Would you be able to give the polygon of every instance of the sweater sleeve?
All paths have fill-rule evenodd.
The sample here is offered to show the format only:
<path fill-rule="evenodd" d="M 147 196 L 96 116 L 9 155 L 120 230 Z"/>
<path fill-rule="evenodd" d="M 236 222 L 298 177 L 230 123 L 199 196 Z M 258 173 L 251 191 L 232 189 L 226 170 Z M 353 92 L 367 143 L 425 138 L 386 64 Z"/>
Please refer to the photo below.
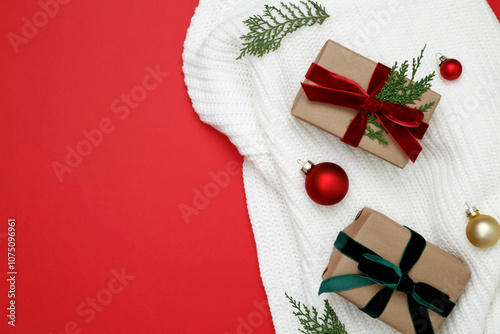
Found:
<path fill-rule="evenodd" d="M 234 16 L 245 17 L 249 4 L 254 7 L 256 3 L 241 1 L 215 1 L 201 0 L 194 15 L 185 40 L 183 58 L 183 70 L 185 74 L 185 82 L 194 108 L 203 122 L 211 125 L 228 136 L 231 141 L 238 149 L 242 155 L 267 153 L 267 148 L 254 112 L 252 97 L 253 90 L 251 77 L 246 59 L 236 60 L 242 45 L 238 38 L 242 33 L 243 23 L 239 20 L 235 20 Z"/>

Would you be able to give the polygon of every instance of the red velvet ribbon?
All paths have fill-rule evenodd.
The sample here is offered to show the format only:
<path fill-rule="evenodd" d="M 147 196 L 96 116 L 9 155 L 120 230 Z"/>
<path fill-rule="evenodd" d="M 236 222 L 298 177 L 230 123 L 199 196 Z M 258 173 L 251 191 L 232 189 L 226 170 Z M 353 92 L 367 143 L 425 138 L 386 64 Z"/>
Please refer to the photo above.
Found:
<path fill-rule="evenodd" d="M 376 96 L 383 87 L 390 72 L 390 68 L 382 64 L 378 63 L 373 73 L 366 91 L 356 82 L 338 74 L 333 73 L 313 62 L 305 77 L 317 85 L 302 83 L 304 91 L 310 101 L 330 104 L 353 109 L 358 111 L 341 140 L 352 146 L 357 147 L 365 132 L 369 112 L 373 113 L 391 136 L 413 163 L 423 148 L 416 138 L 422 139 L 429 125 L 422 121 L 424 116 L 420 110 L 413 108 L 378 100 Z"/>

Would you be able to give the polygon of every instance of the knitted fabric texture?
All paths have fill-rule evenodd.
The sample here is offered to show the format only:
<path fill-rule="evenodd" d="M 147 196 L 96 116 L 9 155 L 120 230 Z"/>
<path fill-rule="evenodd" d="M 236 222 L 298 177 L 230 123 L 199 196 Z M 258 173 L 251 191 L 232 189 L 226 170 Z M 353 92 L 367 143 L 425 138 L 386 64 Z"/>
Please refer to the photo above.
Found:
<path fill-rule="evenodd" d="M 241 45 L 240 36 L 248 31 L 242 21 L 254 14 L 261 14 L 265 3 L 277 5 L 276 1 L 253 1 L 201 0 L 188 30 L 183 53 L 185 80 L 195 110 L 202 120 L 226 134 L 244 157 L 243 174 L 248 208 L 256 244 L 262 280 L 267 294 L 276 332 L 280 334 L 297 333 L 300 326 L 285 296 L 285 292 L 309 305 L 322 309 L 322 298 L 328 298 L 350 334 L 395 333 L 393 329 L 361 312 L 353 305 L 334 294 L 318 297 L 317 292 L 337 234 L 350 223 L 362 206 L 368 206 L 417 231 L 429 241 L 461 259 L 472 272 L 472 277 L 456 307 L 440 328 L 440 333 L 500 333 L 500 289 L 500 245 L 484 250 L 471 245 L 465 236 L 465 202 L 478 206 L 481 212 L 500 219 L 500 65 L 500 24 L 485 0 L 425 0 L 415 1 L 353 0 L 321 1 L 331 17 L 322 24 L 301 28 L 284 39 L 279 49 L 261 58 L 248 56 L 236 61 Z M 344 144 L 337 138 L 293 117 L 290 112 L 293 101 L 307 70 L 327 39 L 332 39 L 371 59 L 389 66 L 418 55 L 422 47 L 427 44 L 426 53 L 419 71 L 423 75 L 439 69 L 433 55 L 438 52 L 461 61 L 465 71 L 457 81 L 446 82 L 438 73 L 431 88 L 443 96 L 422 142 L 423 151 L 416 162 L 401 170 L 368 153 Z M 350 178 L 350 189 L 344 200 L 335 206 L 325 207 L 316 204 L 307 197 L 297 158 L 316 162 L 331 161 L 342 166 Z"/>

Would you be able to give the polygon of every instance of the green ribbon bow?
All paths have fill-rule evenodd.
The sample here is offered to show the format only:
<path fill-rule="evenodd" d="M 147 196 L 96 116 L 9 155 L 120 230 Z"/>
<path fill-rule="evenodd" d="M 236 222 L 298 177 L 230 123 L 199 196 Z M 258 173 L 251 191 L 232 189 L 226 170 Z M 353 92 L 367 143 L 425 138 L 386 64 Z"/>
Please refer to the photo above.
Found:
<path fill-rule="evenodd" d="M 353 274 L 341 275 L 328 278 L 321 283 L 319 294 L 326 292 L 338 292 L 376 284 L 385 285 L 361 310 L 372 317 L 377 318 L 383 313 L 394 291 L 399 291 L 407 294 L 408 304 L 415 332 L 419 334 L 433 334 L 434 332 L 428 313 L 429 309 L 443 317 L 447 317 L 455 305 L 448 295 L 428 284 L 421 282 L 416 283 L 409 277 L 408 273 L 420 257 L 426 246 L 426 241 L 421 235 L 405 226 L 411 232 L 411 236 L 402 255 L 399 267 L 381 257 L 371 250 L 356 241 L 343 232 L 340 232 L 335 242 L 335 246 L 340 252 L 358 263 L 358 268 L 364 275 Z"/>

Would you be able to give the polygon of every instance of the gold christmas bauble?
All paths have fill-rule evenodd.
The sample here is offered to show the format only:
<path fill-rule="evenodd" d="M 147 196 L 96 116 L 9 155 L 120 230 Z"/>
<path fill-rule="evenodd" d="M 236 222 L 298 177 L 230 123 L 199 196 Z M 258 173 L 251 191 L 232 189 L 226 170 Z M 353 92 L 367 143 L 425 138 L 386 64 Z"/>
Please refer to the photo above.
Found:
<path fill-rule="evenodd" d="M 492 246 L 496 244 L 500 238 L 500 225 L 493 217 L 486 215 L 480 214 L 478 210 L 474 207 L 469 207 L 466 213 L 469 218 L 469 221 L 466 228 L 466 233 L 467 237 L 471 243 L 475 246 L 482 248 L 487 248 Z"/>

